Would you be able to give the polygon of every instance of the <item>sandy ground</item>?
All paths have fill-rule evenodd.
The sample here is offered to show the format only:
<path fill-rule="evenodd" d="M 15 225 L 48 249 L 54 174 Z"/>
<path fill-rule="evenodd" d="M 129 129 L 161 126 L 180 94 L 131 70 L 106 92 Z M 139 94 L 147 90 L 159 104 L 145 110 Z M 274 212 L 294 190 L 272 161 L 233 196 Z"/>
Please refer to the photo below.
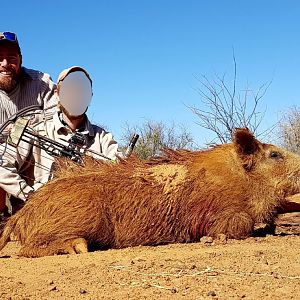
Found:
<path fill-rule="evenodd" d="M 300 299 L 300 235 L 288 234 L 286 235 L 268 235 L 264 237 L 252 237 L 242 241 L 234 240 L 212 241 L 208 240 L 192 244 L 176 244 L 153 247 L 137 247 L 118 250 L 97 251 L 78 255 L 53 256 L 40 258 L 23 258 L 16 256 L 19 246 L 17 242 L 10 242 L 0 253 L 0 299 L 176 299 Z"/>

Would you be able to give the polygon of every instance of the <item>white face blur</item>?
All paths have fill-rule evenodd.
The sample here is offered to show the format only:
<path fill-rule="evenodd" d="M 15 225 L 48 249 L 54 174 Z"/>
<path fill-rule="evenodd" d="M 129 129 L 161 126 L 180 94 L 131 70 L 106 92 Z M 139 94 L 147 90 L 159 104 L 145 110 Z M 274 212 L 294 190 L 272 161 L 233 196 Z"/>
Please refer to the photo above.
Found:
<path fill-rule="evenodd" d="M 92 91 L 91 82 L 83 71 L 76 71 L 67 75 L 61 83 L 59 91 L 59 99 L 60 103 L 67 111 L 71 116 L 79 116 L 85 113 L 91 101 L 92 97 Z"/>

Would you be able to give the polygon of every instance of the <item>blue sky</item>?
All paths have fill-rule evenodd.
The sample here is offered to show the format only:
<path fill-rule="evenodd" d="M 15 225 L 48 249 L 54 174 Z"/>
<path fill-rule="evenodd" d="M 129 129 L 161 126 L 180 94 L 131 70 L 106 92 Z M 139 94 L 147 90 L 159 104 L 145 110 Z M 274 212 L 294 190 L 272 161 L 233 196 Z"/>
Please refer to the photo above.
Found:
<path fill-rule="evenodd" d="M 216 73 L 232 79 L 233 69 L 232 53 L 234 48 L 238 71 L 238 87 L 242 89 L 247 86 L 256 91 L 263 83 L 273 81 L 262 101 L 262 105 L 266 110 L 263 126 L 268 127 L 275 123 L 289 107 L 297 105 L 299 101 L 300 63 L 300 2 L 295 0 L 253 0 L 249 1 L 235 0 L 188 1 L 164 0 L 106 1 L 98 0 L 75 1 L 65 0 L 61 1 L 19 0 L 11 1 L 1 0 L 1 31 L 13 31 L 17 33 L 22 50 L 24 66 L 45 71 L 55 80 L 61 70 L 72 65 L 81 65 L 89 71 L 94 83 L 94 97 L 88 114 L 93 122 L 106 125 L 119 140 L 125 122 L 134 125 L 150 120 L 186 124 L 196 141 L 200 145 L 211 138 L 211 134 L 197 125 L 197 118 L 186 106 L 203 107 L 196 90 L 200 83 L 194 78 L 204 75 L 211 79 Z"/>

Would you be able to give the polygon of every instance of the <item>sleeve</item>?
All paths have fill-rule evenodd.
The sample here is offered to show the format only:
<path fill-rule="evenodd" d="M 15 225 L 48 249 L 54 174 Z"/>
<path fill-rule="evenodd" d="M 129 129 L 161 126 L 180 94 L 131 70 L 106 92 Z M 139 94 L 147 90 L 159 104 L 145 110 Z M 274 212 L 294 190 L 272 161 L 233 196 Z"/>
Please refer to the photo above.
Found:
<path fill-rule="evenodd" d="M 54 92 L 55 92 L 56 86 L 54 82 L 52 80 L 50 76 L 50 75 L 45 73 L 43 76 L 42 81 L 43 79 L 44 90 L 41 96 L 43 104 L 43 107 L 45 111 L 46 115 L 50 117 L 55 113 L 58 100 Z"/>
<path fill-rule="evenodd" d="M 34 191 L 18 173 L 18 168 L 22 163 L 22 162 L 26 161 L 29 155 L 31 147 L 28 143 L 23 143 L 21 142 L 18 148 L 8 145 L 0 144 L 1 150 L 4 150 L 1 156 L 0 175 L 0 187 L 10 194 L 25 201 L 27 198 L 29 193 Z M 19 148 L 23 149 L 21 152 Z"/>
<path fill-rule="evenodd" d="M 113 160 L 117 160 L 117 156 L 122 158 L 124 156 L 122 152 L 118 150 L 118 143 L 113 139 L 113 135 L 110 133 L 103 130 L 102 131 L 99 135 L 99 141 L 102 154 Z"/>

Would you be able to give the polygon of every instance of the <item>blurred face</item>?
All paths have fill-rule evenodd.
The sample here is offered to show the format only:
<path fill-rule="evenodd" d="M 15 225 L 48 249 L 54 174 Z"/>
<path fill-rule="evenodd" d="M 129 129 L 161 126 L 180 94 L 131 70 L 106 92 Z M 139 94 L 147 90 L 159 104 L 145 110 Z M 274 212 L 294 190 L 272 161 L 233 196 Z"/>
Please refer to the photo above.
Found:
<path fill-rule="evenodd" d="M 0 90 L 4 90 L 6 92 L 10 92 L 16 86 L 21 70 L 21 64 L 22 60 L 21 56 L 18 51 L 18 48 L 14 44 L 3 42 L 1 42 L 0 47 Z"/>
<path fill-rule="evenodd" d="M 69 115 L 75 117 L 83 115 L 86 111 L 91 101 L 92 97 L 92 89 L 91 82 L 85 73 L 81 71 L 75 71 L 68 74 L 63 81 L 60 82 L 59 91 L 58 95 L 60 104 Z"/>

